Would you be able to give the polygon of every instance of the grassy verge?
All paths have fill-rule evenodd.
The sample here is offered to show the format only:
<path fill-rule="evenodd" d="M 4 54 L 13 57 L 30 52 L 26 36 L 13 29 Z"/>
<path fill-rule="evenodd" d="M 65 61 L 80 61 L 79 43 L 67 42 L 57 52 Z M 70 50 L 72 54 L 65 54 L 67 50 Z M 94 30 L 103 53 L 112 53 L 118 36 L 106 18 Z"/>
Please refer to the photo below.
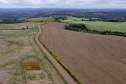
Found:
<path fill-rule="evenodd" d="M 24 81 L 25 84 L 26 84 L 26 72 L 25 67 L 24 60 L 23 58 L 20 62 L 21 67 L 21 71 L 22 77 Z"/>
<path fill-rule="evenodd" d="M 78 84 L 81 84 L 79 80 L 71 73 L 71 71 L 62 64 L 58 56 L 57 56 L 45 46 L 45 45 L 40 39 L 41 34 L 42 36 L 43 31 L 42 31 L 39 37 L 40 38 L 38 38 L 41 43 L 45 48 L 54 58 L 55 60 L 56 58 L 56 60 L 67 72 Z M 41 28 L 41 27 L 40 26 L 40 28 Z"/>

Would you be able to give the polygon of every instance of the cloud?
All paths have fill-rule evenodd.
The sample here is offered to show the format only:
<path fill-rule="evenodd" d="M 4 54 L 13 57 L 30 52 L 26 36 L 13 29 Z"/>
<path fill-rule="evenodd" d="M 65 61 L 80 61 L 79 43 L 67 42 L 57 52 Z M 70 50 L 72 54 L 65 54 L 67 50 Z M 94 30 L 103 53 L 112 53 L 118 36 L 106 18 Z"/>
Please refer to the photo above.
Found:
<path fill-rule="evenodd" d="M 126 8 L 125 4 L 126 2 L 126 0 L 0 0 L 0 8 L 46 8 L 44 7 L 49 8 Z"/>

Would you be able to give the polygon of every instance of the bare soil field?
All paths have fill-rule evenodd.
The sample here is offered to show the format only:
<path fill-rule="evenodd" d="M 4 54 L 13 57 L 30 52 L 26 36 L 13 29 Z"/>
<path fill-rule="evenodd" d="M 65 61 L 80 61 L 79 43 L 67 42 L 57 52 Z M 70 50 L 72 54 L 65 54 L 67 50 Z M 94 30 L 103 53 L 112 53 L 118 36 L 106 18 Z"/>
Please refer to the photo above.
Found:
<path fill-rule="evenodd" d="M 43 32 L 41 39 L 49 50 L 51 51 L 60 58 L 61 62 L 71 71 L 73 75 L 75 75 L 78 80 L 83 84 L 126 84 L 126 39 L 125 37 L 101 35 L 86 33 L 72 31 L 66 30 L 64 29 L 65 23 L 60 23 L 55 22 L 47 24 L 46 24 L 42 26 Z"/>

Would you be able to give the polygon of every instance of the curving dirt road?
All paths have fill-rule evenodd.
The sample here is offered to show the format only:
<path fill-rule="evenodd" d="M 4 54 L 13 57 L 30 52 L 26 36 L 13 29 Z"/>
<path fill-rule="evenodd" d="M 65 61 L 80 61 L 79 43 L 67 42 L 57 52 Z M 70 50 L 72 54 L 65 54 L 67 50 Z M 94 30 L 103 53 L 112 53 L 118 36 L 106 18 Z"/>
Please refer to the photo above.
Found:
<path fill-rule="evenodd" d="M 39 24 L 38 27 L 38 33 L 35 37 L 35 40 L 37 44 L 40 48 L 45 54 L 47 57 L 52 63 L 60 73 L 66 81 L 68 84 L 77 84 L 70 76 L 62 67 L 51 55 L 44 47 L 40 42 L 38 39 L 38 38 L 41 33 L 41 29 Z"/>

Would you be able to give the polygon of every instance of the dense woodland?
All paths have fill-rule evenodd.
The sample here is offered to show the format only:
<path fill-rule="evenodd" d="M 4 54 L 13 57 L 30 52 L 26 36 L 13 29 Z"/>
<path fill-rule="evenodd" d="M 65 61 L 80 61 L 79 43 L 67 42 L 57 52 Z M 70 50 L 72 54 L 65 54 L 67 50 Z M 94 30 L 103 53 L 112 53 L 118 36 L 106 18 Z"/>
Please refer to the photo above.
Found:
<path fill-rule="evenodd" d="M 56 22 L 60 22 L 60 20 L 67 20 L 67 17 L 59 16 L 58 18 L 57 16 L 55 17 L 54 18 Z"/>
<path fill-rule="evenodd" d="M 110 22 L 126 22 L 126 9 L 63 9 L 51 8 L 53 9 L 49 8 L 41 8 L 33 9 L 35 8 L 27 9 L 2 9 L 1 7 L 0 12 L 0 19 L 24 19 L 29 18 L 44 17 L 55 16 L 53 17 L 58 16 L 71 16 L 81 18 L 79 17 L 84 18 L 88 18 L 91 20 L 89 21 L 93 21 L 95 20 L 91 18 L 98 18 L 98 20 Z"/>
<path fill-rule="evenodd" d="M 120 18 L 116 19 L 115 17 L 115 19 L 107 18 L 97 18 L 95 19 L 89 18 L 89 21 L 98 21 L 111 22 L 126 22 L 126 19 L 124 18 Z"/>
<path fill-rule="evenodd" d="M 0 21 L 0 24 L 11 24 L 18 23 L 22 23 L 26 21 L 24 20 L 12 19 L 4 19 Z"/>
<path fill-rule="evenodd" d="M 106 35 L 113 35 L 126 37 L 126 33 L 122 32 L 114 31 L 101 31 L 95 30 L 91 30 L 84 24 L 68 24 L 70 25 L 66 25 L 65 28 L 67 30 L 77 31 L 91 33 L 99 34 Z"/>

